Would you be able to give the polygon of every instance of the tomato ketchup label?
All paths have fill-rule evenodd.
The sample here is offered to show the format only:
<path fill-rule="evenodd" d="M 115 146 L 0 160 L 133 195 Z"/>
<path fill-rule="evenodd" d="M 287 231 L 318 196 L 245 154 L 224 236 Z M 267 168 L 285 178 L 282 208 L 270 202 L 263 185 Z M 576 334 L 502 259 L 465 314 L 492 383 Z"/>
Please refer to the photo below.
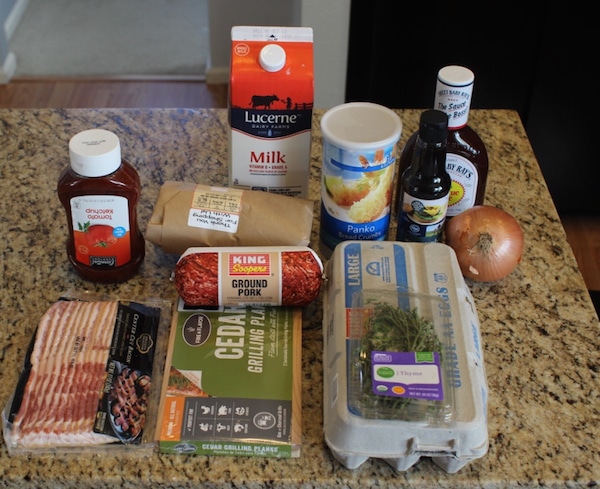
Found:
<path fill-rule="evenodd" d="M 89 267 L 105 269 L 119 267 L 131 261 L 131 252 L 128 198 L 111 195 L 90 195 L 74 197 L 70 200 L 76 260 Z"/>
<path fill-rule="evenodd" d="M 313 48 L 312 29 L 304 27 L 248 27 L 238 26 L 232 28 L 232 41 L 230 83 L 230 187 L 254 190 L 261 190 L 291 196 L 308 197 L 313 99 Z"/>

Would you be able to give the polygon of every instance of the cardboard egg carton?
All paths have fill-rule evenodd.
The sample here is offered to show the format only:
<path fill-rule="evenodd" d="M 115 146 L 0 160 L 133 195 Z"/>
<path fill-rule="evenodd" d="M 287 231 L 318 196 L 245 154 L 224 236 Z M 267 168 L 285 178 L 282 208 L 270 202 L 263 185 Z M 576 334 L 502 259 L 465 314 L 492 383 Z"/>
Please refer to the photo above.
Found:
<path fill-rule="evenodd" d="M 374 241 L 346 241 L 337 246 L 325 269 L 327 280 L 323 297 L 324 309 L 323 326 L 324 348 L 324 432 L 325 440 L 335 458 L 347 468 L 356 468 L 370 458 L 383 459 L 398 471 L 406 470 L 426 456 L 448 473 L 455 473 L 470 461 L 486 455 L 488 447 L 487 418 L 487 389 L 478 317 L 473 299 L 462 276 L 453 249 L 441 243 L 409 243 Z M 416 398 L 409 401 L 426 406 L 424 410 L 417 409 L 412 415 L 385 411 L 356 409 L 356 382 L 349 364 L 355 361 L 352 345 L 356 343 L 357 327 L 353 322 L 354 313 L 364 305 L 365 297 L 375 293 L 387 299 L 394 297 L 398 306 L 404 303 L 407 308 L 416 308 L 431 319 L 441 340 L 440 384 L 443 388 L 443 399 L 434 402 Z M 411 386 L 404 385 L 397 388 L 403 392 Z"/>

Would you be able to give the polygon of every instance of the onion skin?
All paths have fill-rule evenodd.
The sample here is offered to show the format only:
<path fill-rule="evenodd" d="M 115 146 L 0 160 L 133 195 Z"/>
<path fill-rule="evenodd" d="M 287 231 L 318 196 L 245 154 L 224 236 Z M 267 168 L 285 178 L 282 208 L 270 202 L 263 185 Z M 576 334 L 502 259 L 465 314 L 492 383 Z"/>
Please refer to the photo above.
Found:
<path fill-rule="evenodd" d="M 494 282 L 500 280 L 510 274 L 521 261 L 524 249 L 524 237 L 523 232 L 518 222 L 512 215 L 501 209 L 486 205 L 479 205 L 471 208 L 459 214 L 448 221 L 445 232 L 445 238 L 446 244 L 453 248 L 456 254 L 463 276 L 478 282 Z"/>

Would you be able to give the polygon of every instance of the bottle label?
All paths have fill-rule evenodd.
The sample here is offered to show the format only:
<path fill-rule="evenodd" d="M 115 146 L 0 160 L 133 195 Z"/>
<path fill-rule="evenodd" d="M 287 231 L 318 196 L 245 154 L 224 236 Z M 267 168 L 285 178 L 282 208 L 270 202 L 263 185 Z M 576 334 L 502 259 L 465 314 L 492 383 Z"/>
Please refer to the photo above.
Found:
<path fill-rule="evenodd" d="M 73 197 L 70 202 L 74 241 L 75 259 L 83 265 L 100 269 L 109 269 L 125 265 L 131 260 L 131 242 L 129 220 L 129 208 L 128 199 L 124 197 L 111 195 L 89 195 Z"/>
<path fill-rule="evenodd" d="M 389 226 L 392 187 L 395 168 L 396 154 L 395 144 L 375 150 L 356 151 L 339 148 L 332 144 L 325 143 L 323 153 L 321 225 L 320 232 L 321 239 L 328 248 L 332 249 L 343 240 L 383 240 L 387 237 Z"/>
<path fill-rule="evenodd" d="M 446 160 L 446 169 L 452 180 L 447 213 L 448 216 L 454 216 L 474 206 L 476 197 L 479 175 L 476 167 L 472 162 L 460 155 L 452 153 L 447 153 Z"/>
<path fill-rule="evenodd" d="M 473 85 L 472 83 L 462 86 L 454 86 L 446 84 L 438 79 L 435 94 L 434 109 L 445 112 L 449 116 L 448 125 L 448 129 L 457 129 L 467 125 L 471 100 Z"/>
<path fill-rule="evenodd" d="M 417 198 L 405 193 L 402 202 L 402 207 L 399 218 L 397 235 L 399 241 L 422 242 L 433 242 L 440 241 L 446 216 L 448 201 L 448 194 L 442 198 L 429 200 Z"/>

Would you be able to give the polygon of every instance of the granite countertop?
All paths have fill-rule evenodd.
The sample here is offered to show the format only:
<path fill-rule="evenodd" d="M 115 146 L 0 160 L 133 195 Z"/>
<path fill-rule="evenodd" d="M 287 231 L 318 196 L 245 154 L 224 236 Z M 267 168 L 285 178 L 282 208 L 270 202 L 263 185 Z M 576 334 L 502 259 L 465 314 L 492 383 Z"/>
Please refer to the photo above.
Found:
<path fill-rule="evenodd" d="M 448 474 L 425 458 L 405 472 L 397 473 L 382 460 L 370 460 L 355 470 L 346 469 L 333 459 L 323 439 L 321 303 L 317 301 L 303 311 L 302 454 L 296 459 L 237 458 L 178 455 L 123 456 L 94 453 L 45 456 L 9 456 L 3 439 L 0 448 L 0 486 L 31 487 L 261 487 L 502 487 L 507 486 L 588 487 L 600 484 L 599 372 L 600 324 L 517 112 L 506 110 L 471 110 L 470 122 L 487 145 L 490 161 L 486 203 L 502 207 L 517 218 L 525 231 L 526 247 L 522 262 L 510 276 L 495 284 L 468 283 L 479 313 L 489 388 L 488 423 L 490 446 L 486 456 L 470 462 L 456 474 Z M 148 243 L 146 259 L 138 275 L 122 285 L 96 285 L 80 280 L 68 264 L 64 244 L 66 220 L 55 191 L 59 173 L 68 163 L 68 141 L 76 132 L 98 126 L 112 131 L 120 137 L 124 156 L 138 169 L 144 190 L 139 208 L 140 223 L 145 230 L 162 183 L 169 179 L 223 186 L 227 185 L 227 110 L 143 110 L 102 109 L 18 110 L 4 109 L 0 111 L 0 333 L 0 404 L 3 409 L 13 392 L 30 338 L 42 313 L 66 290 L 83 289 L 115 296 L 177 298 L 169 277 L 177 258 Z M 314 113 L 310 199 L 319 200 L 321 138 L 319 130 L 320 109 Z M 420 110 L 397 110 L 404 124 L 400 147 L 417 127 Z M 311 247 L 318 249 L 318 205 L 316 205 Z"/>

